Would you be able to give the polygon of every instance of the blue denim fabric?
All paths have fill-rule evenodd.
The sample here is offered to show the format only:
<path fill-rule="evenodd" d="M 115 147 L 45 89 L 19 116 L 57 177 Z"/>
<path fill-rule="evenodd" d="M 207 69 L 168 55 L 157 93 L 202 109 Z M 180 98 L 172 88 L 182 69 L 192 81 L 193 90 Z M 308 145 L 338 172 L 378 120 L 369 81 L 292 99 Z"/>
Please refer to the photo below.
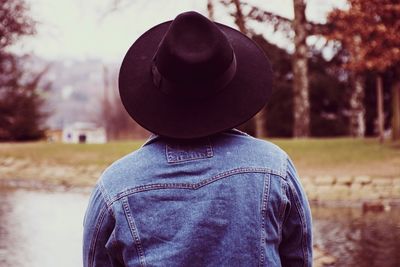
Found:
<path fill-rule="evenodd" d="M 308 202 L 301 186 L 294 167 L 286 153 L 272 143 L 253 138 L 234 129 L 202 140 L 180 142 L 168 141 L 156 136 L 150 139 L 143 147 L 112 164 L 103 174 L 92 193 L 84 222 L 84 266 L 223 266 L 312 266 L 311 216 Z"/>

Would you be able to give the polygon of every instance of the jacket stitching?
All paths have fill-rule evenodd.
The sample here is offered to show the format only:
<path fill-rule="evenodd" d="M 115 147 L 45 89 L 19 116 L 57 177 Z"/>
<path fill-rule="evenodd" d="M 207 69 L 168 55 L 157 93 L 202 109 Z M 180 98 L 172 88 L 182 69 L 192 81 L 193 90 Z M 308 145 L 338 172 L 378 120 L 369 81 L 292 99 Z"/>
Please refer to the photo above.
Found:
<path fill-rule="evenodd" d="M 286 187 L 285 192 L 287 198 L 287 202 L 288 201 L 286 205 L 284 214 L 283 219 L 282 226 L 286 224 L 286 222 L 288 219 L 289 215 L 291 212 L 292 206 L 291 208 L 290 201 L 288 195 L 288 187 L 290 186 Z M 286 210 L 287 209 L 289 210 Z"/>
<path fill-rule="evenodd" d="M 281 195 L 282 197 L 278 216 L 280 223 L 278 226 L 279 234 L 279 244 L 282 240 L 282 236 L 283 226 L 285 219 L 285 211 L 287 204 L 288 200 L 287 193 L 286 184 L 285 182 L 281 180 L 280 182 L 281 188 Z"/>
<path fill-rule="evenodd" d="M 95 254 L 96 243 L 99 235 L 101 226 L 105 217 L 107 209 L 107 208 L 106 204 L 101 210 L 99 216 L 98 222 L 96 223 L 94 235 L 91 241 L 89 251 L 89 267 L 92 266 L 93 266 L 94 262 Z"/>
<path fill-rule="evenodd" d="M 294 199 L 295 199 L 295 205 L 298 212 L 299 213 L 302 226 L 301 228 L 302 230 L 301 237 L 302 249 L 304 260 L 304 265 L 302 266 L 308 266 L 308 253 L 306 248 L 308 244 L 307 243 L 306 232 L 307 234 L 307 227 L 304 216 L 304 211 L 302 208 L 300 202 L 299 204 L 299 199 L 297 193 L 292 184 L 289 184 L 290 187 L 292 191 Z"/>
<path fill-rule="evenodd" d="M 282 171 L 282 173 L 286 174 L 288 170 L 288 164 L 289 158 L 287 154 L 286 153 L 285 151 L 284 157 L 283 155 L 281 158 L 282 159 L 281 166 L 284 168 L 280 171 Z M 285 176 L 286 178 L 286 175 Z"/>
<path fill-rule="evenodd" d="M 109 197 L 106 191 L 102 181 L 100 181 L 98 185 L 102 195 L 106 202 L 109 202 Z"/>
<path fill-rule="evenodd" d="M 183 189 L 196 190 L 208 184 L 212 183 L 216 181 L 236 174 L 243 173 L 269 173 L 274 174 L 281 177 L 281 178 L 286 179 L 280 172 L 275 171 L 268 168 L 254 168 L 251 167 L 247 168 L 239 168 L 230 170 L 216 175 L 210 178 L 208 178 L 198 183 L 160 183 L 150 184 L 138 186 L 131 188 L 119 193 L 114 197 L 110 199 L 108 205 L 112 205 L 116 201 L 128 195 L 146 191 L 161 189 Z"/>
<path fill-rule="evenodd" d="M 188 157 L 178 156 L 174 156 L 174 147 L 168 144 L 165 145 L 165 153 L 167 158 L 167 162 L 171 164 L 175 164 L 183 162 L 191 161 L 195 160 L 204 159 L 210 158 L 214 156 L 213 150 L 211 144 L 210 139 L 207 139 L 207 143 L 202 145 L 205 149 L 205 153 L 194 151 L 192 151 L 192 154 Z"/>
<path fill-rule="evenodd" d="M 135 244 L 139 255 L 139 261 L 141 266 L 145 267 L 146 265 L 145 256 L 144 252 L 137 229 L 137 228 L 130 210 L 129 205 L 126 198 L 125 197 L 122 201 L 124 210 L 131 232 Z"/>
<path fill-rule="evenodd" d="M 207 156 L 208 158 L 213 157 L 214 153 L 213 154 L 213 149 L 211 144 L 211 140 L 209 138 L 208 140 L 208 144 L 206 149 L 207 153 Z"/>
<path fill-rule="evenodd" d="M 102 196 L 104 200 L 105 201 L 109 211 L 114 218 L 115 219 L 116 217 L 112 208 L 112 206 L 110 198 L 108 193 L 107 193 L 102 181 L 100 181 L 99 184 L 99 188 Z"/>
<path fill-rule="evenodd" d="M 266 216 L 268 205 L 269 197 L 270 181 L 270 177 L 267 173 L 264 177 L 264 183 L 263 194 L 261 212 L 261 226 L 260 253 L 259 266 L 263 266 L 265 258 L 263 247 L 266 242 L 266 235 L 265 226 Z"/>

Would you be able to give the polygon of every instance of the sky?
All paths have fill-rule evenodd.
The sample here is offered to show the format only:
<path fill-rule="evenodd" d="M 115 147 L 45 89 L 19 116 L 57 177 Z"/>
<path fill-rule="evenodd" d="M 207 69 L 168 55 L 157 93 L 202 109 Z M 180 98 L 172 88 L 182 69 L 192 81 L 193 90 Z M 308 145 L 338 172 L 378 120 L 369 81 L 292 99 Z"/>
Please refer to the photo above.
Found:
<path fill-rule="evenodd" d="M 206 15 L 206 0 L 119 0 L 121 4 L 120 8 L 113 11 L 111 7 L 114 0 L 25 0 L 30 6 L 30 16 L 37 21 L 37 35 L 30 37 L 26 37 L 19 41 L 13 50 L 18 53 L 32 53 L 48 60 L 71 59 L 80 59 L 99 58 L 105 61 L 120 62 L 131 44 L 144 32 L 155 25 L 174 18 L 178 14 L 185 11 L 194 10 Z M 307 15 L 311 20 L 324 21 L 326 13 L 334 7 L 343 7 L 345 0 L 308 0 Z M 293 9 L 292 0 L 247 0 L 251 3 L 278 14 L 289 18 L 293 18 Z M 228 9 L 219 4 L 215 9 L 215 20 L 234 27 L 233 19 L 228 15 Z M 268 39 L 283 46 L 288 45 L 282 37 L 269 31 L 264 31 L 261 24 L 257 30 L 263 32 Z"/>

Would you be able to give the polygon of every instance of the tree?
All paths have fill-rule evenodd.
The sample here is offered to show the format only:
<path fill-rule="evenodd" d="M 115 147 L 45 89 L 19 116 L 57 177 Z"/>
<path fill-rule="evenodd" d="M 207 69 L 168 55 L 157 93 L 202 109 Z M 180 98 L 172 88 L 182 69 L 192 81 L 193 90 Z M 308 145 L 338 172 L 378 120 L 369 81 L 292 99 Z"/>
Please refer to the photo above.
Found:
<path fill-rule="evenodd" d="M 7 63 L 11 66 L 10 70 L 3 74 L 2 83 L 0 87 L 0 141 L 19 141 L 39 139 L 44 136 L 44 128 L 42 126 L 47 115 L 41 108 L 44 102 L 37 90 L 39 82 L 48 69 L 47 67 L 39 73 L 34 75 L 34 77 L 25 77 L 30 75 L 23 72 L 21 67 L 15 61 L 16 59 L 11 55 L 6 61 L 3 57 L 3 64 Z M 47 84 L 43 87 L 44 91 L 49 89 L 51 85 Z M 10 79 L 5 80 L 4 77 L 10 74 Z"/>
<path fill-rule="evenodd" d="M 34 33 L 34 23 L 32 19 L 27 16 L 28 8 L 26 4 L 23 0 L 0 0 L 0 50 L 3 54 L 5 53 L 4 49 L 15 43 L 19 37 L 26 35 L 30 35 Z"/>
<path fill-rule="evenodd" d="M 400 138 L 400 81 L 398 82 L 397 82 L 393 85 L 392 94 L 393 99 L 392 104 L 392 108 L 393 112 L 392 117 L 392 136 L 393 140 L 399 140 Z"/>
<path fill-rule="evenodd" d="M 348 106 L 346 92 L 347 94 L 348 82 L 345 78 L 347 72 L 340 66 L 341 53 L 337 53 L 333 58 L 328 61 L 322 56 L 322 51 L 312 47 L 309 50 L 309 65 L 308 72 L 309 76 L 310 100 L 310 134 L 313 136 L 342 136 L 347 134 L 347 125 L 348 121 L 347 116 Z M 274 73 L 274 91 L 268 104 L 268 110 L 265 123 L 269 136 L 289 137 L 293 136 L 293 92 L 292 88 L 293 80 L 293 71 L 291 64 L 293 55 L 288 53 L 287 51 L 270 43 L 261 35 L 256 35 L 252 38 L 265 52 L 273 65 Z"/>
<path fill-rule="evenodd" d="M 398 68 L 400 61 L 400 3 L 396 0 L 348 0 L 349 6 L 348 10 L 335 10 L 330 13 L 328 18 L 328 22 L 333 30 L 327 35 L 329 39 L 339 40 L 342 44 L 349 52 L 350 56 L 345 66 L 353 71 L 354 75 L 359 77 L 364 71 L 374 71 L 376 76 L 378 125 L 380 140 L 383 141 L 384 120 L 383 111 L 382 74 L 391 68 Z M 400 134 L 400 126 L 396 124 L 400 121 L 397 117 L 399 113 L 400 104 L 397 96 L 400 89 L 397 82 L 393 86 L 393 97 L 394 101 L 393 120 L 393 137 L 399 138 Z M 360 78 L 356 78 L 357 81 L 354 92 L 354 102 L 362 102 L 364 93 L 361 86 Z M 353 118 L 361 115 L 353 114 Z"/>
<path fill-rule="evenodd" d="M 28 9 L 26 3 L 22 0 L 0 0 L 0 140 L 29 140 L 41 138 L 44 134 L 43 124 L 46 113 L 42 111 L 43 101 L 37 89 L 40 79 L 47 71 L 47 67 L 38 73 L 32 74 L 24 71 L 22 62 L 26 58 L 16 56 L 7 50 L 12 45 L 22 36 L 34 34 L 34 21 L 27 15 Z M 47 84 L 45 89 L 49 89 L 50 85 Z"/>
<path fill-rule="evenodd" d="M 213 21 L 214 21 L 214 5 L 213 0 L 207 0 L 207 6 L 208 18 Z"/>
<path fill-rule="evenodd" d="M 234 4 L 236 11 L 232 14 L 235 18 L 235 22 L 239 29 L 249 35 L 255 34 L 250 29 L 246 28 L 244 23 L 246 18 L 254 19 L 261 22 L 267 22 L 273 27 L 275 31 L 285 32 L 290 40 L 294 31 L 294 38 L 295 50 L 292 58 L 293 74 L 294 77 L 293 82 L 293 111 L 294 115 L 293 128 L 293 135 L 296 137 L 308 137 L 310 134 L 310 111 L 309 90 L 307 53 L 308 49 L 306 42 L 312 26 L 315 32 L 321 29 L 320 25 L 308 22 L 305 15 L 306 2 L 303 0 L 293 0 L 295 15 L 293 20 L 288 19 L 264 10 L 247 3 L 242 3 L 238 0 L 222 0 L 225 5 Z M 241 5 L 245 5 L 249 11 L 245 15 L 240 7 Z"/>
<path fill-rule="evenodd" d="M 242 130 L 252 135 L 259 137 L 259 138 L 266 137 L 265 116 L 266 112 L 264 106 L 251 120 L 238 127 Z M 235 22 L 240 32 L 241 32 L 250 38 L 255 34 L 247 27 L 246 23 L 246 19 L 243 13 L 242 8 L 242 3 L 238 0 L 231 0 L 227 1 L 222 1 L 223 4 L 227 5 L 234 4 L 234 13 L 231 14 L 235 17 Z M 208 1 L 207 10 L 208 8 L 209 18 L 211 14 L 211 10 L 213 10 L 213 5 L 212 1 Z"/>
<path fill-rule="evenodd" d="M 307 53 L 308 49 L 306 42 L 308 36 L 308 32 L 306 26 L 307 21 L 305 14 L 306 5 L 305 0 L 293 0 L 294 10 L 293 28 L 295 32 L 294 40 L 295 48 L 293 59 L 293 70 L 294 80 L 293 84 L 294 110 L 294 124 L 293 128 L 294 137 L 308 137 L 310 134 L 310 113 L 309 92 L 308 69 Z"/>
<path fill-rule="evenodd" d="M 117 88 L 117 77 L 116 73 L 110 73 L 107 67 L 103 65 L 103 95 L 100 100 L 101 107 L 97 116 L 97 121 L 106 129 L 107 137 L 112 140 L 134 138 L 143 138 L 148 136 L 148 132 L 133 121 L 126 111 L 119 97 Z"/>

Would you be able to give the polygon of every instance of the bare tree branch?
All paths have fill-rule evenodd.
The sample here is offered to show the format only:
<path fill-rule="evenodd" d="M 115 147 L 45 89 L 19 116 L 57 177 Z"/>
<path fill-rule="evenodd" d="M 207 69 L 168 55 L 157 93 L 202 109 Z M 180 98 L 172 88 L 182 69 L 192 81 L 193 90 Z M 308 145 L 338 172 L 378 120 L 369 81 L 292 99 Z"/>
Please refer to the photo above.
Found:
<path fill-rule="evenodd" d="M 207 4 L 208 18 L 213 21 L 215 20 L 214 15 L 214 4 L 213 0 L 207 0 Z"/>
<path fill-rule="evenodd" d="M 243 16 L 261 22 L 268 22 L 273 28 L 275 32 L 279 32 L 284 33 L 290 40 L 293 36 L 293 21 L 290 19 L 262 9 L 259 7 L 246 3 L 242 3 L 242 6 L 248 7 L 250 11 Z M 323 35 L 330 31 L 331 25 L 327 24 L 323 24 L 307 21 L 306 21 L 304 25 L 309 35 Z M 225 6 L 228 2 L 223 0 Z"/>

